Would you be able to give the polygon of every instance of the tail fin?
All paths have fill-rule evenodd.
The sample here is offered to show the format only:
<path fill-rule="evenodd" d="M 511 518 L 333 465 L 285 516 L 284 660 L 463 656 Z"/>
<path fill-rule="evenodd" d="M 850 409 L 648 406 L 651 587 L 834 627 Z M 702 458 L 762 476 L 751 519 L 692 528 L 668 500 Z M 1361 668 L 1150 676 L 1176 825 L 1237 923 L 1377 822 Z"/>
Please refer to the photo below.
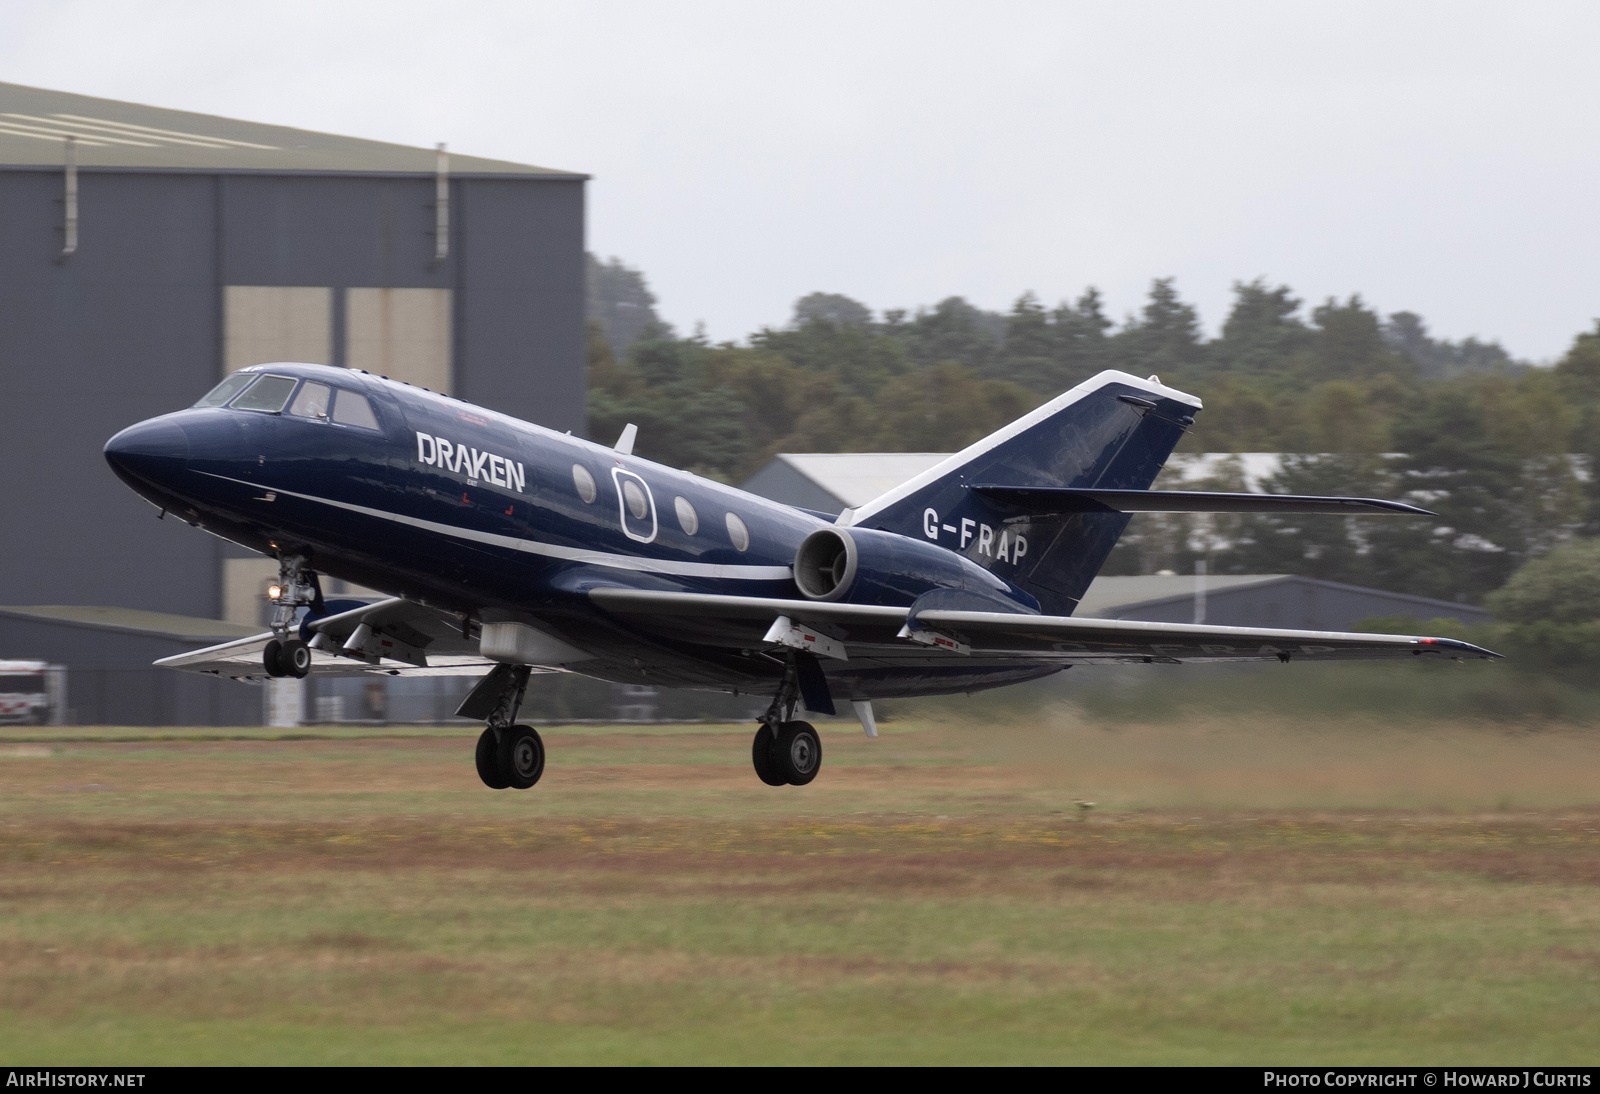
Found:
<path fill-rule="evenodd" d="M 1036 597 L 1047 614 L 1070 615 L 1129 521 L 1127 514 L 1111 512 L 1044 513 L 1012 498 L 979 495 L 968 488 L 975 485 L 1148 489 L 1202 404 L 1195 396 L 1121 372 L 1106 370 L 841 519 L 848 523 L 935 541 L 962 554 Z"/>

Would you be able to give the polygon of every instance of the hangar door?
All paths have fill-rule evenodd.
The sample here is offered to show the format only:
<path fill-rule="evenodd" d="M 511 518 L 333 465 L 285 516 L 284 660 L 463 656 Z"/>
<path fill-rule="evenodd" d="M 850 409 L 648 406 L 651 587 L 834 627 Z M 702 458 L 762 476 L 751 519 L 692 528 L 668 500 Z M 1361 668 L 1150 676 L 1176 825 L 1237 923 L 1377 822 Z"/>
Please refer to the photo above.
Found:
<path fill-rule="evenodd" d="M 357 368 L 447 394 L 453 392 L 452 331 L 453 294 L 449 289 L 357 287 L 343 289 L 343 360 L 335 357 L 335 290 L 327 287 L 253 286 L 225 286 L 224 307 L 224 372 L 231 372 L 249 365 L 282 361 L 334 364 Z"/>
<path fill-rule="evenodd" d="M 224 373 L 229 373 L 250 365 L 283 361 L 332 364 L 332 290 L 325 287 L 244 286 L 231 285 L 224 288 Z"/>
<path fill-rule="evenodd" d="M 346 342 L 345 365 L 447 394 L 452 392 L 451 328 L 452 292 L 447 289 L 413 288 L 351 288 L 346 291 Z"/>

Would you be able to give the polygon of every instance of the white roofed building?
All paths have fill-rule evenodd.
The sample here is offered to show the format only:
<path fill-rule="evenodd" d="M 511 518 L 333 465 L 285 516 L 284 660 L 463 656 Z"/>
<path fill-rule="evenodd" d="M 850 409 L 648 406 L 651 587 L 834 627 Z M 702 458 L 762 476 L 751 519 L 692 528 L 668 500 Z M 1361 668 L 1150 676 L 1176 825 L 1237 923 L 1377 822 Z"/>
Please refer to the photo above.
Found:
<path fill-rule="evenodd" d="M 834 516 L 847 507 L 858 507 L 947 459 L 951 453 L 781 453 L 743 484 L 742 488 L 769 499 Z M 1285 456 L 1280 453 L 1185 453 L 1170 457 L 1162 485 L 1198 481 L 1221 473 L 1225 461 L 1237 459 L 1247 490 L 1262 491 L 1264 481 L 1278 472 Z"/>
<path fill-rule="evenodd" d="M 860 506 L 943 461 L 950 453 L 781 453 L 740 487 L 760 496 L 805 509 L 837 516 L 844 508 Z"/>

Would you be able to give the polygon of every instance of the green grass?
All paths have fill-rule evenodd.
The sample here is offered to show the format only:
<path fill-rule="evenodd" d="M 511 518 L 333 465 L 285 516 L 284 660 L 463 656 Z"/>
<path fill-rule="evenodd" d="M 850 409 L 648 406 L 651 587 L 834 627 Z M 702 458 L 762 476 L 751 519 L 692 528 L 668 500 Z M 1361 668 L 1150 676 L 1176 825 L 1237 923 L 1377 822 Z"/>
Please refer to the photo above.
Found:
<path fill-rule="evenodd" d="M 1233 718 L 1144 724 L 1059 709 L 987 723 L 956 701 L 937 717 L 887 725 L 876 743 L 845 725 L 824 726 L 825 772 L 810 788 L 762 788 L 749 772 L 747 727 L 551 727 L 546 779 L 531 792 L 490 792 L 475 784 L 468 730 L 321 733 L 41 731 L 0 743 L 0 1056 L 7 1064 L 705 1062 L 1595 1064 L 1600 1050 L 1600 736 L 1579 725 L 1518 732 L 1471 724 Z"/>

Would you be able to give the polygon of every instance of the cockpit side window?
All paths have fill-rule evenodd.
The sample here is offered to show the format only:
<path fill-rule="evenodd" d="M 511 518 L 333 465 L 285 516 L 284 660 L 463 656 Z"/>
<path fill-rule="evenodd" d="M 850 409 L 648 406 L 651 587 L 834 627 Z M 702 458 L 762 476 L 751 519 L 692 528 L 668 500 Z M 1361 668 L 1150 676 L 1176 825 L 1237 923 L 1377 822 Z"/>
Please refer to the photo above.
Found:
<path fill-rule="evenodd" d="M 232 403 L 234 409 L 261 411 L 271 413 L 280 413 L 288 402 L 297 382 L 294 377 L 274 375 L 263 375 Z"/>
<path fill-rule="evenodd" d="M 340 388 L 334 407 L 333 420 L 338 423 L 376 430 L 379 426 L 368 399 L 361 394 Z"/>
<path fill-rule="evenodd" d="M 196 403 L 194 407 L 209 407 L 222 406 L 239 393 L 255 379 L 255 374 L 237 372 L 229 376 Z"/>
<path fill-rule="evenodd" d="M 305 382 L 288 410 L 291 415 L 323 420 L 328 418 L 328 410 L 331 399 L 331 389 L 326 385 L 313 382 Z"/>

